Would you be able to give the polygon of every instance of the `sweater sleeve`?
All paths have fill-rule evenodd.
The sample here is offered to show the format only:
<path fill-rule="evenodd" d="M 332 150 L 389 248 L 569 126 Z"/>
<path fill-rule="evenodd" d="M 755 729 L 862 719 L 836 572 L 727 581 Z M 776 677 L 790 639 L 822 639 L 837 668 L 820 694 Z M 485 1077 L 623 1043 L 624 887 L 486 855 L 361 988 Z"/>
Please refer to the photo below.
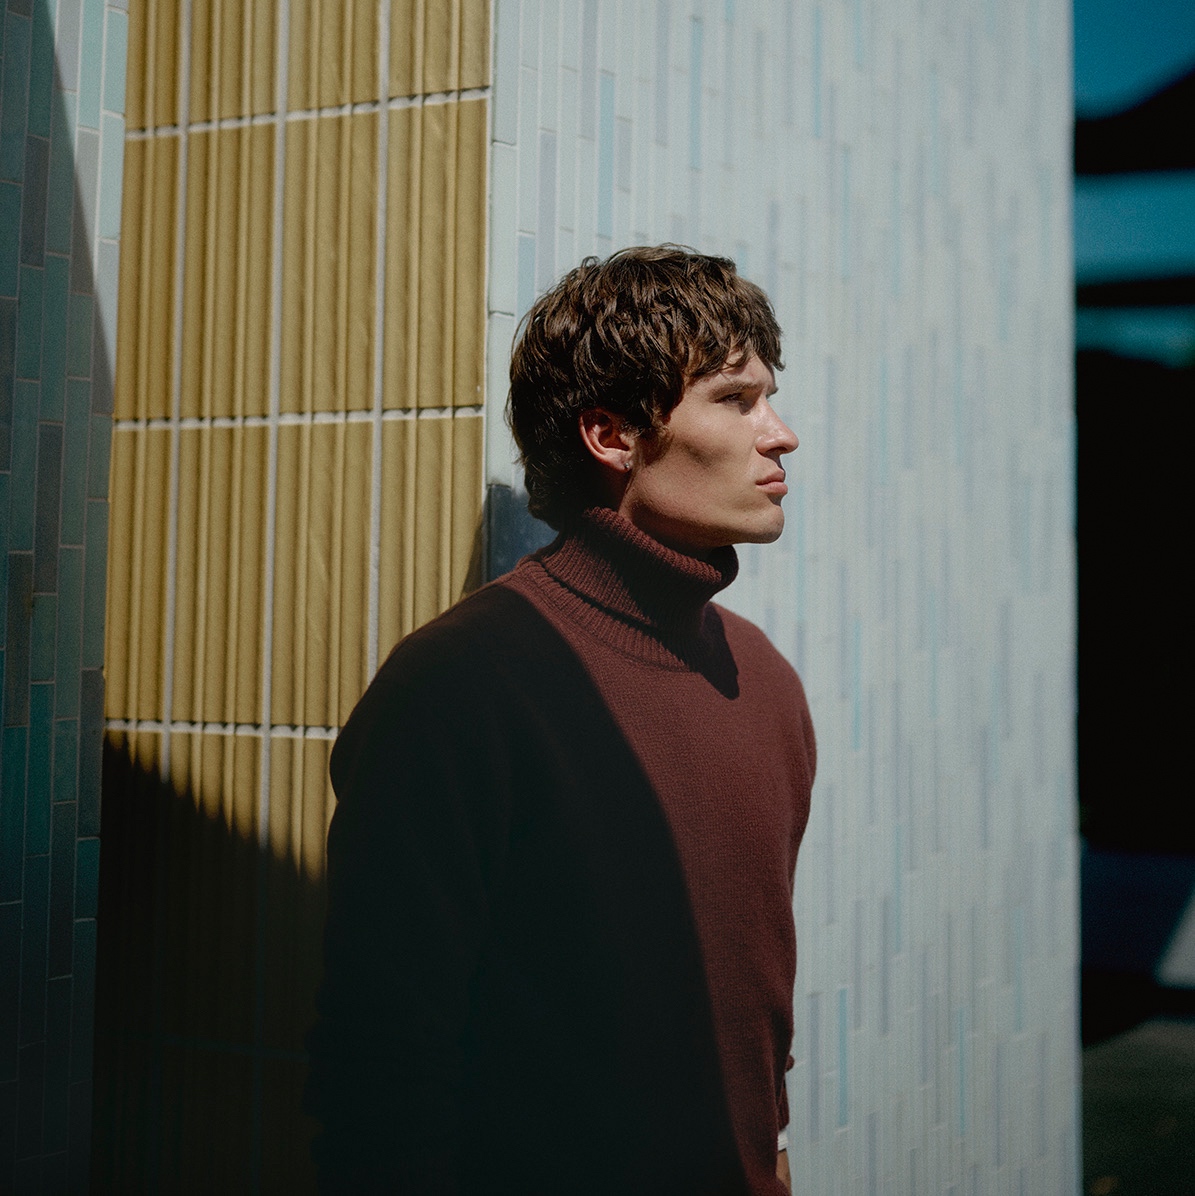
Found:
<path fill-rule="evenodd" d="M 422 669 L 419 649 L 393 654 L 350 719 L 333 753 L 332 775 L 338 803 L 328 838 L 328 894 L 323 981 L 317 1002 L 317 1021 L 309 1039 L 311 1068 L 306 1105 L 323 1129 L 314 1149 L 323 1192 L 384 1190 L 435 1195 L 457 1191 L 462 1148 L 462 1100 L 470 992 L 486 931 L 493 877 L 504 836 L 499 767 L 481 767 L 483 731 L 467 700 L 467 678 L 441 657 Z"/>

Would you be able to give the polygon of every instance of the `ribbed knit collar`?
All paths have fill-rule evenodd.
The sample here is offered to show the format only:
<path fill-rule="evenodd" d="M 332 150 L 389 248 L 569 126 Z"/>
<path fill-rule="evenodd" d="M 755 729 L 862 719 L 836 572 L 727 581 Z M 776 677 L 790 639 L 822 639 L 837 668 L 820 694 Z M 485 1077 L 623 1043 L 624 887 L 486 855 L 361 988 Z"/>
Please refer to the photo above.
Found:
<path fill-rule="evenodd" d="M 708 563 L 667 548 L 609 508 L 590 508 L 548 547 L 534 555 L 546 573 L 580 601 L 569 604 L 570 614 L 606 639 L 613 634 L 623 649 L 656 657 L 655 645 L 663 645 L 681 657 L 690 657 L 699 640 L 709 599 L 733 582 L 739 569 L 734 547 L 719 548 Z"/>

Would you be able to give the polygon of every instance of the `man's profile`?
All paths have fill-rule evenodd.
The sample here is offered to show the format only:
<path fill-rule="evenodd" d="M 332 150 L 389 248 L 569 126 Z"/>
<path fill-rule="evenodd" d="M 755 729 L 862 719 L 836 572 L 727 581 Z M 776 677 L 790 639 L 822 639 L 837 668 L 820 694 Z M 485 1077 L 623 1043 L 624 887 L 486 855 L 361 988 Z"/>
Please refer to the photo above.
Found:
<path fill-rule="evenodd" d="M 556 540 L 399 643 L 344 727 L 331 759 L 338 805 L 329 836 L 329 903 L 319 1018 L 312 1035 L 308 1104 L 322 1127 L 316 1158 L 326 1191 L 431 1193 L 777 1194 L 786 1190 L 778 1139 L 788 1122 L 783 1080 L 791 1041 L 795 946 L 790 897 L 797 852 L 807 818 L 816 749 L 798 675 L 753 625 L 710 601 L 738 572 L 734 544 L 773 542 L 783 530 L 784 465 L 798 440 L 771 408 L 781 337 L 767 297 L 726 261 L 666 245 L 586 260 L 532 306 L 513 354 L 509 411 L 533 512 L 560 532 Z"/>

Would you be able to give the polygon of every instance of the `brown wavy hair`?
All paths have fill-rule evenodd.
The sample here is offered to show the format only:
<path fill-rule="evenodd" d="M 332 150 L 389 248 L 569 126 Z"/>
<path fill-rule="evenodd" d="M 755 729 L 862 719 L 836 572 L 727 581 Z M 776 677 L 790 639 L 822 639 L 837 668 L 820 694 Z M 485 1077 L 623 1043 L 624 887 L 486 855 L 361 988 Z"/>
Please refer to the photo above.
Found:
<path fill-rule="evenodd" d="M 521 323 L 511 361 L 507 418 L 518 445 L 532 514 L 558 529 L 597 499 L 597 466 L 582 443 L 578 422 L 582 412 L 599 407 L 619 416 L 642 438 L 658 437 L 689 381 L 721 370 L 733 356 L 754 354 L 775 370 L 782 369 L 779 327 L 767 296 L 758 286 L 740 277 L 731 259 L 700 254 L 679 245 L 626 248 L 603 260 L 589 256 L 533 304 Z"/>

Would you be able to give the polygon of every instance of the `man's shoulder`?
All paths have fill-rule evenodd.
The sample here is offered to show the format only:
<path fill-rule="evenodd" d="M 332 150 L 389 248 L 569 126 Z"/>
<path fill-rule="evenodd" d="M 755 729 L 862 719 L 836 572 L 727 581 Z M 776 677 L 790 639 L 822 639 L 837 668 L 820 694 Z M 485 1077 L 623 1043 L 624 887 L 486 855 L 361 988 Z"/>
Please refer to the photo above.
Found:
<path fill-rule="evenodd" d="M 371 686 L 390 689 L 396 686 L 453 687 L 482 672 L 489 673 L 517 651 L 542 621 L 528 601 L 499 578 L 475 591 L 398 641 L 382 664 Z"/>
<path fill-rule="evenodd" d="M 774 645 L 763 630 L 750 620 L 719 604 L 713 603 L 713 607 L 720 619 L 724 633 L 739 667 L 757 669 L 799 681 L 794 667 Z"/>

